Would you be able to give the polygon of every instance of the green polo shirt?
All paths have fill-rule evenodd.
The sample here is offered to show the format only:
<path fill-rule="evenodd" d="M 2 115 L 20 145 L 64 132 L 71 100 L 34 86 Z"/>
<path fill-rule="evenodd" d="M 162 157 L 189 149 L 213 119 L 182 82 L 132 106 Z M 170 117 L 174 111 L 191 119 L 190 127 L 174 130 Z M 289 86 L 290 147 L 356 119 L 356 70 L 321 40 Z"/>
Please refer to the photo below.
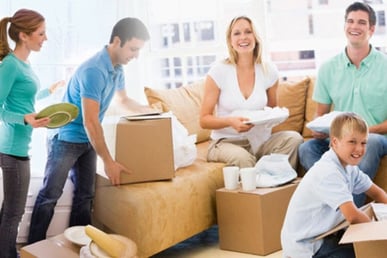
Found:
<path fill-rule="evenodd" d="M 358 70 L 351 62 L 347 56 L 345 51 L 329 60 L 320 67 L 317 78 L 316 85 L 313 95 L 313 100 L 320 103 L 327 104 L 333 104 L 336 111 L 344 111 L 355 112 L 364 118 L 367 122 L 369 126 L 379 124 L 387 120 L 387 56 L 381 52 L 371 47 L 370 53 L 361 63 Z"/>

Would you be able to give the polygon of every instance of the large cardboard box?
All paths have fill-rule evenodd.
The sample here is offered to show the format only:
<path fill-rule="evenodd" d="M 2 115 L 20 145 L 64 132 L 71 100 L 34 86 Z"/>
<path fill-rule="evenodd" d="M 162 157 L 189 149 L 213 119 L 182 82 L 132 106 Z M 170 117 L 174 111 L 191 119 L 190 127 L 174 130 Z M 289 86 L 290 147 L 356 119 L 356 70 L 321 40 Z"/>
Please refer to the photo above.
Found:
<path fill-rule="evenodd" d="M 355 253 L 357 258 L 383 258 L 387 257 L 387 221 L 374 221 L 367 223 L 363 223 L 350 225 L 344 234 L 339 243 L 353 243 L 354 245 Z"/>
<path fill-rule="evenodd" d="M 132 174 L 121 173 L 121 184 L 173 179 L 175 173 L 174 168 L 173 144 L 172 137 L 171 118 L 167 116 L 159 115 L 158 116 L 138 117 L 132 117 L 122 118 L 116 123 L 104 123 L 104 129 L 105 137 L 109 139 L 107 142 L 109 150 L 117 162 L 120 163 L 132 171 Z M 103 170 L 103 165 L 101 159 L 99 161 L 97 173 L 107 180 L 107 176 Z"/>
<path fill-rule="evenodd" d="M 387 255 L 387 220 L 377 221 L 373 207 L 374 203 L 369 203 L 371 204 L 367 204 L 361 208 L 367 215 L 373 219 L 373 221 L 367 223 L 351 224 L 351 225 L 345 220 L 340 223 L 335 227 L 327 232 L 317 237 L 316 239 L 320 239 L 326 236 L 343 229 L 347 228 L 343 236 L 340 241 L 341 244 L 349 243 L 353 243 L 355 251 L 356 258 L 385 258 Z"/>
<path fill-rule="evenodd" d="M 80 246 L 72 243 L 65 238 L 63 234 L 61 234 L 54 237 L 43 240 L 30 245 L 25 246 L 20 249 L 20 257 L 23 258 L 54 258 L 52 257 L 59 258 L 79 258 Z"/>
<path fill-rule="evenodd" d="M 270 188 L 257 188 L 255 191 L 245 192 L 240 188 L 235 190 L 227 190 L 224 188 L 216 190 L 216 198 L 217 214 L 219 230 L 219 244 L 221 249 L 261 255 L 266 255 L 281 249 L 280 234 L 283 222 L 290 199 L 298 184 L 298 179 L 293 182 L 280 187 Z"/>

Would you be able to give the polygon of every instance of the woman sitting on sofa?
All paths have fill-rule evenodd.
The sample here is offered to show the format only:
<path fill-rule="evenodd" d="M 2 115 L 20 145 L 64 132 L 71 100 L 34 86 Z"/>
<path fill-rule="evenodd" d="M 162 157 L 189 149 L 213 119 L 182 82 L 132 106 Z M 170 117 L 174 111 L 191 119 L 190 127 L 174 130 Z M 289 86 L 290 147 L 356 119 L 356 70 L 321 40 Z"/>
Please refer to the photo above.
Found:
<path fill-rule="evenodd" d="M 241 110 L 261 110 L 265 107 L 276 107 L 277 101 L 278 71 L 272 63 L 262 61 L 262 43 L 255 30 L 250 18 L 242 16 L 233 19 L 228 28 L 226 34 L 229 57 L 223 61 L 216 63 L 209 71 L 205 83 L 205 89 L 200 118 L 200 126 L 207 129 L 212 129 L 211 142 L 207 157 L 208 161 L 220 162 L 241 167 L 254 167 L 258 159 L 264 155 L 275 153 L 287 154 L 291 165 L 295 170 L 297 165 L 297 148 L 303 142 L 303 138 L 296 131 L 283 131 L 271 134 L 271 128 L 263 126 L 254 128 L 253 124 L 245 123 L 250 119 L 232 113 Z M 261 143 L 253 148 L 250 136 L 246 137 L 248 131 Z"/>

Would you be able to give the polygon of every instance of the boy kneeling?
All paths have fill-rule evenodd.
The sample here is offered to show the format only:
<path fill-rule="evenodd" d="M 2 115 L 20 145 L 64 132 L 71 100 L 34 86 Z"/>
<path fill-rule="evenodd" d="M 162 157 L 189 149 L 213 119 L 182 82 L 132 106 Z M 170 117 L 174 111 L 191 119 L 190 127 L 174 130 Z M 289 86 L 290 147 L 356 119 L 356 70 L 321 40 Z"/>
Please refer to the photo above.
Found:
<path fill-rule="evenodd" d="M 321 240 L 313 241 L 315 237 L 331 229 L 345 218 L 350 224 L 366 222 L 371 220 L 364 212 L 357 208 L 353 201 L 353 194 L 364 193 L 376 202 L 387 203 L 387 194 L 379 187 L 372 182 L 370 178 L 357 167 L 366 151 L 366 147 L 368 135 L 368 127 L 365 121 L 359 116 L 353 113 L 343 113 L 334 119 L 330 128 L 330 149 L 313 166 L 303 178 L 292 197 L 288 208 L 281 234 L 281 240 L 283 251 L 283 257 L 300 258 L 343 257 L 348 258 L 355 257 L 353 244 L 338 244 L 343 232 L 331 235 Z"/>

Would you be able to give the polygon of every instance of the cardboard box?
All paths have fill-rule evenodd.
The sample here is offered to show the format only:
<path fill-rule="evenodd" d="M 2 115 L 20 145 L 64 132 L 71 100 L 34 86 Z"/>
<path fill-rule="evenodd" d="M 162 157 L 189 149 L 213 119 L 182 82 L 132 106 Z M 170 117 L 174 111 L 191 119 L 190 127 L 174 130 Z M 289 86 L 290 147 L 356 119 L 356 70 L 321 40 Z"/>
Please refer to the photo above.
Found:
<path fill-rule="evenodd" d="M 25 246 L 20 249 L 20 257 L 23 258 L 54 258 L 52 257 L 59 258 L 79 258 L 80 246 L 72 243 L 65 238 L 63 234 L 61 234 L 54 237 L 43 240 L 30 245 Z"/>
<path fill-rule="evenodd" d="M 299 180 L 283 186 L 272 188 L 257 188 L 256 190 L 248 192 L 243 192 L 241 188 L 234 190 L 227 190 L 224 188 L 216 190 L 216 198 L 217 214 L 219 230 L 219 244 L 221 249 L 261 255 L 266 255 L 281 249 L 280 234 L 289 201 L 298 184 Z"/>
<path fill-rule="evenodd" d="M 353 243 L 354 245 L 355 253 L 357 258 L 385 258 L 387 255 L 387 221 L 374 221 L 367 223 L 353 224 L 349 226 L 339 243 Z"/>
<path fill-rule="evenodd" d="M 174 168 L 174 160 L 171 121 L 171 117 L 159 115 L 159 116 L 138 117 L 122 118 L 115 124 L 110 123 L 104 124 L 104 129 L 105 137 L 111 140 L 107 140 L 108 147 L 115 160 L 131 170 L 132 174 L 121 173 L 121 184 L 173 179 L 175 173 Z M 103 165 L 101 159 L 99 161 L 97 173 L 108 180 L 107 176 L 103 170 Z"/>
<path fill-rule="evenodd" d="M 382 258 L 386 257 L 387 249 L 387 220 L 376 221 L 376 217 L 373 208 L 373 204 L 371 203 L 366 205 L 361 208 L 368 216 L 375 220 L 367 223 L 350 224 L 345 220 L 340 223 L 335 227 L 327 232 L 317 237 L 316 239 L 321 239 L 328 235 L 329 235 L 342 229 L 347 228 L 344 234 L 339 243 L 343 244 L 348 243 L 353 243 L 355 251 L 356 258 Z"/>

